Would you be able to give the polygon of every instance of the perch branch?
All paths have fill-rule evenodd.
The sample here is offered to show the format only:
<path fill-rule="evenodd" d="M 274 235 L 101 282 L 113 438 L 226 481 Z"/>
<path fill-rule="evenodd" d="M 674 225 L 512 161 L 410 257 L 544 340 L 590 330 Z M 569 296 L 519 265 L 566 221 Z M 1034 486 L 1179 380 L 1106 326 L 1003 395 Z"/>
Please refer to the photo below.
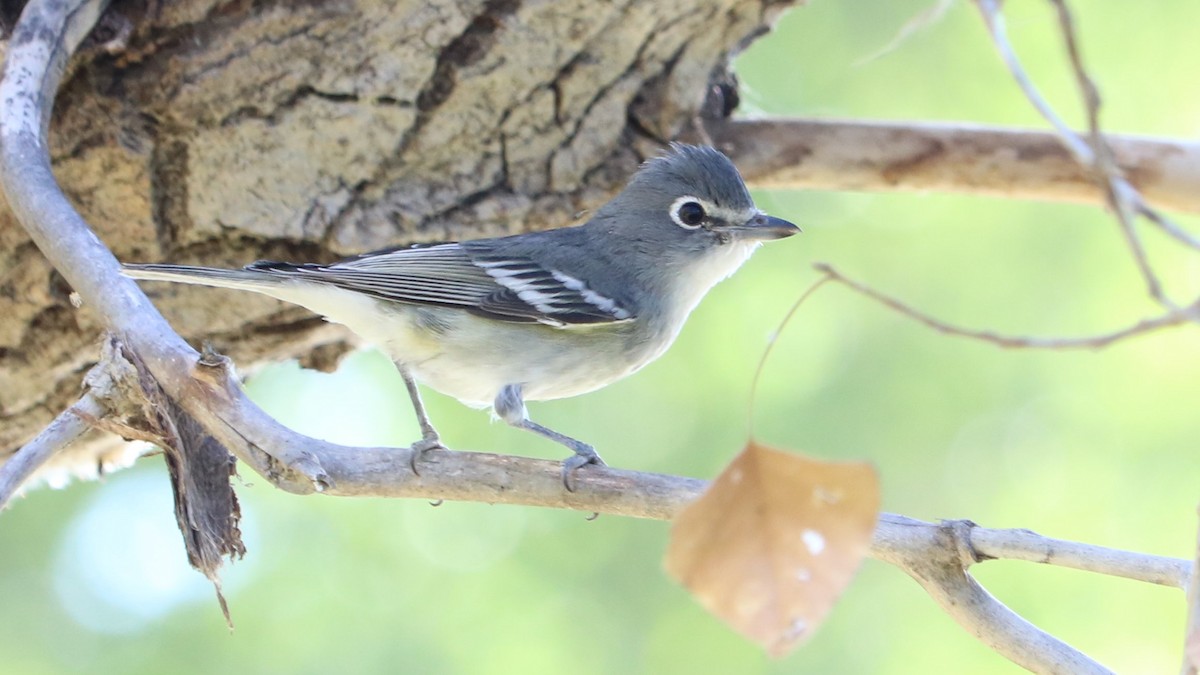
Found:
<path fill-rule="evenodd" d="M 26 480 L 40 467 L 62 448 L 68 445 L 90 428 L 87 419 L 100 417 L 104 412 L 104 408 L 91 394 L 85 394 L 79 401 L 59 414 L 45 429 L 21 448 L 0 467 L 0 511 L 4 508 Z"/>

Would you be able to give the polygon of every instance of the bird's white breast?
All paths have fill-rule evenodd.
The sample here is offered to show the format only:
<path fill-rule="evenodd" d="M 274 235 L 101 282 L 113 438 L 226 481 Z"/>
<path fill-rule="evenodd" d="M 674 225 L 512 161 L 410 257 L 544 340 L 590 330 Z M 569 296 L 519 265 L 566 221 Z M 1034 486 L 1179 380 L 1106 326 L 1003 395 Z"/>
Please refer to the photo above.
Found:
<path fill-rule="evenodd" d="M 677 275 L 675 285 L 677 311 L 683 314 L 677 318 L 680 327 L 686 318 L 713 286 L 730 276 L 742 266 L 759 246 L 758 241 L 738 241 L 712 248 L 699 260 L 687 266 L 681 274 Z"/>

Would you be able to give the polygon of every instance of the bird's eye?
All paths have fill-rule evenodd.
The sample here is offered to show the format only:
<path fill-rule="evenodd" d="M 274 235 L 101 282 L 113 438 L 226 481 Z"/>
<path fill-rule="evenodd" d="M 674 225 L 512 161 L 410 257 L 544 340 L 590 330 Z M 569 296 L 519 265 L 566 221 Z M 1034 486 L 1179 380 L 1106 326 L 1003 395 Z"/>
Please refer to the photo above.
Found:
<path fill-rule="evenodd" d="M 684 197 L 677 200 L 672 206 L 670 214 L 676 224 L 687 229 L 695 229 L 701 225 L 707 217 L 707 213 L 702 205 L 692 197 Z"/>

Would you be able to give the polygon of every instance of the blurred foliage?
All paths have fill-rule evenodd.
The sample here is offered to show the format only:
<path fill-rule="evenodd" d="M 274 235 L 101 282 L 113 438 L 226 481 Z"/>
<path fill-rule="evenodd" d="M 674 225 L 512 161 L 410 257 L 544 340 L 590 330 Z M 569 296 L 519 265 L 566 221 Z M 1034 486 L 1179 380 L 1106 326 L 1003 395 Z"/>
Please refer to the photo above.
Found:
<path fill-rule="evenodd" d="M 33 493 L 0 516 L 0 670 L 9 675 L 56 673 L 362 672 L 525 673 L 1017 672 L 952 623 L 904 574 L 870 560 L 814 640 L 784 660 L 772 662 L 705 613 L 660 572 L 667 524 L 512 507 L 289 496 L 246 474 L 240 489 L 249 554 L 224 575 L 237 631 L 229 635 L 206 582 L 186 568 L 161 461 L 152 458 L 101 483 Z M 1173 556 L 1191 556 L 1198 485 L 1195 389 L 1200 379 L 1200 350 L 1190 327 L 1145 337 L 1098 352 L 1015 352 L 937 334 L 836 287 L 821 290 L 785 330 L 768 366 L 753 418 L 762 441 L 826 457 L 870 459 L 881 469 L 885 509 L 925 519 L 968 517 L 987 526 L 1032 528 L 1048 535 Z M 798 193 L 759 193 L 760 207 L 803 225 L 803 236 L 765 247 L 743 271 L 709 295 L 669 354 L 636 376 L 587 397 L 530 406 L 535 419 L 593 443 L 614 466 L 710 477 L 746 442 L 749 381 L 769 334 L 814 274 L 809 263 L 820 259 L 952 322 L 1022 334 L 1069 335 L 1108 331 L 1153 311 L 1113 221 L 1097 208 L 937 195 Z M 962 2 L 887 53 L 867 60 L 934 0 L 822 0 L 791 11 L 736 64 L 745 88 L 745 112 L 866 118 L 952 120 L 1043 127 L 1000 65 L 971 4 Z M 1110 3 L 1075 1 L 1087 62 L 1107 98 L 1102 121 L 1112 131 L 1191 137 L 1197 134 L 1200 3 Z M 1185 606 L 1178 591 L 1020 563 L 992 561 L 975 569 L 983 582 L 1017 612 L 1121 672 L 1167 672 L 1177 667 Z M 384 358 L 357 353 L 332 377 L 283 365 L 253 377 L 249 387 L 269 410 L 301 431 L 348 443 L 405 443 L 419 436 L 401 385 Z M 1048 98 L 1072 121 L 1081 117 L 1048 2 L 1006 2 L 1013 41 Z M 450 446 L 559 458 L 561 448 L 488 421 L 487 415 L 430 394 L 430 412 Z M 1154 234 L 1150 251 L 1179 295 L 1200 289 L 1200 265 Z"/>

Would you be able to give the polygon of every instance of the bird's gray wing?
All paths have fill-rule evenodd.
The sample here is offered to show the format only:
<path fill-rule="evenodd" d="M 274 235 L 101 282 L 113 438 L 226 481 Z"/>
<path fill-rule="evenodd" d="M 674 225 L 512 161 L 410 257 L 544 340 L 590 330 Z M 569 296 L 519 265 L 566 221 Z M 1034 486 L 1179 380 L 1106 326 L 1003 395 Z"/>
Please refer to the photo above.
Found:
<path fill-rule="evenodd" d="M 457 308 L 500 321 L 520 323 L 541 323 L 558 327 L 577 325 L 621 322 L 633 318 L 632 312 L 614 300 L 593 291 L 581 280 L 537 263 L 525 256 L 508 254 L 488 246 L 486 241 L 473 242 L 470 253 L 459 243 L 416 246 L 366 254 L 330 265 L 296 264 L 263 261 L 247 266 L 248 270 L 316 281 L 359 292 L 388 301 Z"/>

